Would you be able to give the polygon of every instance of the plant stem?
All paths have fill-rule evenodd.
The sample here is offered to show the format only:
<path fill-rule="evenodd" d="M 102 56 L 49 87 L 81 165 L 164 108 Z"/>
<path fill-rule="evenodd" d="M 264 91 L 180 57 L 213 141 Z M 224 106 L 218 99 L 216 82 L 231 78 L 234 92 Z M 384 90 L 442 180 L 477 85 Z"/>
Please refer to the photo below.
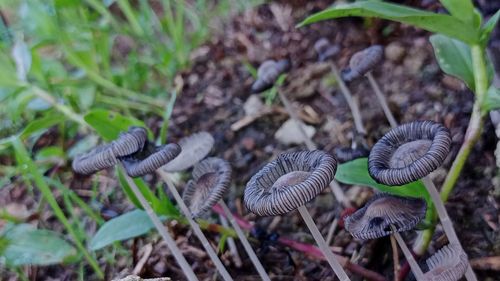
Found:
<path fill-rule="evenodd" d="M 382 92 L 377 82 L 373 76 L 371 71 L 366 75 L 370 83 L 371 87 L 372 87 L 381 106 L 388 121 L 392 128 L 394 128 L 398 126 L 398 124 L 389 107 L 386 100 L 385 96 Z"/>
<path fill-rule="evenodd" d="M 263 266 L 240 227 L 239 226 L 231 212 L 223 200 L 220 200 L 219 203 L 228 219 L 235 230 L 248 255 L 259 274 L 260 278 L 265 281 L 269 281 L 271 280 L 269 276 L 266 272 Z"/>
<path fill-rule="evenodd" d="M 161 177 L 172 194 L 177 202 L 181 210 L 184 214 L 195 234 L 198 238 L 202 244 L 204 248 L 224 280 L 227 281 L 232 281 L 232 278 L 224 266 L 212 247 L 200 228 L 200 226 L 193 220 L 191 212 L 184 202 L 170 178 L 166 173 L 159 168 L 156 172 Z"/>
<path fill-rule="evenodd" d="M 51 190 L 47 183 L 43 180 L 43 176 L 34 163 L 24 145 L 19 138 L 12 138 L 12 144 L 16 153 L 18 163 L 26 179 L 31 178 L 38 188 L 53 210 L 56 217 L 63 225 L 74 240 L 75 245 L 84 256 L 96 274 L 98 275 L 99 279 L 104 279 L 104 274 L 101 270 L 97 261 L 87 250 L 83 244 L 79 239 L 77 234 L 64 214 L 63 210 L 61 209 L 53 195 Z"/>
<path fill-rule="evenodd" d="M 416 280 L 424 280 L 423 278 L 424 274 L 415 259 L 413 255 L 407 246 L 400 234 L 394 226 L 395 225 L 391 225 L 391 228 L 393 232 L 393 235 L 398 243 L 403 253 L 411 268 L 411 269 L 415 276 Z"/>
<path fill-rule="evenodd" d="M 189 280 L 196 281 L 198 280 L 191 267 L 186 260 L 182 254 L 180 250 L 173 239 L 167 231 L 166 228 L 151 207 L 133 180 L 127 175 L 122 166 L 119 166 L 128 184 L 135 195 L 160 234 L 167 244 L 174 257 L 184 273 Z"/>
<path fill-rule="evenodd" d="M 350 281 L 350 279 L 340 264 L 337 260 L 324 239 L 313 220 L 305 206 L 299 206 L 298 210 L 317 243 L 320 249 L 333 270 L 340 281 Z"/>

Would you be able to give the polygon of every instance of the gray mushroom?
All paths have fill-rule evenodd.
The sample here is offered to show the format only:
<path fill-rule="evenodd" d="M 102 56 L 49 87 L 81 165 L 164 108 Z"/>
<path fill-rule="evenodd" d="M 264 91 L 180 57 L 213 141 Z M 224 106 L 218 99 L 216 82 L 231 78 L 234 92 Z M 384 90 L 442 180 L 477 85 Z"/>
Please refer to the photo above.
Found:
<path fill-rule="evenodd" d="M 208 211 L 220 200 L 230 187 L 231 177 L 231 168 L 228 162 L 222 159 L 214 157 L 210 157 L 195 165 L 192 175 L 192 179 L 187 184 L 182 197 L 184 201 L 191 211 L 193 218 L 198 218 L 204 213 Z"/>
<path fill-rule="evenodd" d="M 214 139 L 210 133 L 206 132 L 199 132 L 186 137 L 181 139 L 178 143 L 182 150 L 180 154 L 174 159 L 161 168 L 167 172 L 179 172 L 187 169 L 194 165 L 206 157 L 213 147 L 214 145 Z"/>
<path fill-rule="evenodd" d="M 271 60 L 267 60 L 262 63 L 258 69 L 257 76 L 257 80 L 253 83 L 252 88 L 252 92 L 259 93 L 264 91 L 272 87 L 280 75 L 285 72 L 290 68 L 290 64 L 289 60 L 284 59 L 277 61 Z"/>
<path fill-rule="evenodd" d="M 351 57 L 349 64 L 349 68 L 341 72 L 343 80 L 348 82 L 363 76 L 369 72 L 383 60 L 383 47 L 380 45 L 374 45 L 356 53 Z"/>
<path fill-rule="evenodd" d="M 338 45 L 332 45 L 327 38 L 321 38 L 315 42 L 314 47 L 315 50 L 318 55 L 318 60 L 322 62 L 333 57 L 337 54 L 339 53 L 340 49 Z"/>
<path fill-rule="evenodd" d="M 468 257 L 462 249 L 460 245 L 454 244 L 448 244 L 442 248 L 432 256 L 428 258 L 426 262 L 430 270 L 424 274 L 423 279 L 425 281 L 457 281 L 464 276 L 468 266 Z"/>
<path fill-rule="evenodd" d="M 374 239 L 389 235 L 394 232 L 390 227 L 392 224 L 399 233 L 413 229 L 425 216 L 427 207 L 425 200 L 418 198 L 401 197 L 383 193 L 376 195 L 363 207 L 345 219 L 345 228 L 356 238 L 363 240 Z"/>
<path fill-rule="evenodd" d="M 122 157 L 120 159 L 127 173 L 131 177 L 137 177 L 152 173 L 173 159 L 180 154 L 181 150 L 180 145 L 173 143 L 165 145 L 156 146 L 148 141 L 144 149 L 133 154 Z"/>

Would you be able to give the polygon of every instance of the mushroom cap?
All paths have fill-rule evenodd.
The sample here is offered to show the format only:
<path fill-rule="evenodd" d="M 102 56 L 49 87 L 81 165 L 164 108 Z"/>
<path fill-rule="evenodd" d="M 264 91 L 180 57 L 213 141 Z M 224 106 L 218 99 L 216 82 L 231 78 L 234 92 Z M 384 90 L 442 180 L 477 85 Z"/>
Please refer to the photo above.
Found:
<path fill-rule="evenodd" d="M 323 151 L 317 150 L 313 151 L 304 151 L 280 154 L 278 158 L 267 164 L 258 172 L 253 176 L 247 184 L 244 194 L 244 201 L 247 208 L 252 212 L 261 216 L 274 216 L 284 214 L 296 209 L 313 199 L 333 180 L 337 166 L 337 160 L 331 155 Z"/>
<path fill-rule="evenodd" d="M 349 68 L 342 73 L 342 78 L 346 81 L 351 81 L 355 79 L 364 75 L 380 64 L 383 59 L 384 51 L 382 45 L 374 45 L 369 47 L 354 54 L 351 58 L 349 64 Z"/>
<path fill-rule="evenodd" d="M 160 146 L 156 146 L 150 142 L 146 142 L 144 149 L 133 154 L 118 158 L 122 161 L 125 170 L 130 177 L 136 177 L 143 176 L 147 174 L 152 173 L 162 166 L 170 161 L 180 154 L 182 148 L 177 144 L 173 143 Z"/>
<path fill-rule="evenodd" d="M 161 168 L 167 172 L 177 172 L 185 170 L 189 168 L 197 163 L 208 155 L 214 145 L 214 139 L 210 133 L 206 132 L 199 132 L 186 137 L 181 139 L 178 143 L 182 150 L 180 154 L 174 159 Z"/>
<path fill-rule="evenodd" d="M 120 157 L 132 154 L 142 149 L 144 146 L 147 139 L 147 132 L 145 128 L 133 126 L 128 129 L 128 131 L 120 134 L 117 140 L 112 142 L 112 148 L 115 156 Z"/>
<path fill-rule="evenodd" d="M 212 208 L 223 196 L 225 192 L 229 189 L 231 182 L 231 167 L 229 163 L 222 159 L 214 157 L 210 157 L 196 164 L 193 170 L 192 175 L 193 179 L 188 182 L 183 194 L 183 199 L 191 211 L 194 218 L 200 217 L 204 213 Z"/>
<path fill-rule="evenodd" d="M 425 216 L 426 212 L 426 204 L 425 200 L 417 198 L 407 198 L 383 193 L 376 195 L 363 207 L 345 219 L 345 229 L 349 231 L 353 237 L 362 240 L 374 239 L 389 235 L 393 232 L 390 226 L 392 225 L 396 228 L 397 232 L 401 232 L 413 229 Z"/>
<path fill-rule="evenodd" d="M 285 72 L 290 68 L 290 64 L 289 60 L 284 59 L 277 61 L 271 60 L 267 60 L 262 63 L 259 67 L 257 73 L 257 80 L 253 83 L 252 88 L 252 93 L 259 93 L 264 91 L 272 87 L 279 76 L 280 75 Z"/>
<path fill-rule="evenodd" d="M 432 256 L 428 258 L 426 262 L 430 270 L 424 274 L 424 281 L 456 281 L 460 279 L 464 275 L 467 270 L 468 264 L 468 258 L 466 254 L 463 250 L 460 245 L 454 244 L 448 244 L 442 248 Z"/>
<path fill-rule="evenodd" d="M 340 48 L 336 45 L 332 45 L 329 41 L 329 40 L 323 37 L 324 38 L 321 38 L 315 42 L 314 47 L 315 50 L 318 55 L 318 60 L 322 62 L 336 55 L 340 50 Z"/>
<path fill-rule="evenodd" d="M 413 122 L 401 125 L 391 130 L 382 137 L 374 146 L 371 151 L 368 159 L 369 173 L 376 182 L 392 186 L 397 186 L 406 184 L 423 178 L 439 167 L 444 161 L 449 151 L 451 143 L 451 139 L 449 130 L 441 124 L 431 121 L 415 121 Z"/>

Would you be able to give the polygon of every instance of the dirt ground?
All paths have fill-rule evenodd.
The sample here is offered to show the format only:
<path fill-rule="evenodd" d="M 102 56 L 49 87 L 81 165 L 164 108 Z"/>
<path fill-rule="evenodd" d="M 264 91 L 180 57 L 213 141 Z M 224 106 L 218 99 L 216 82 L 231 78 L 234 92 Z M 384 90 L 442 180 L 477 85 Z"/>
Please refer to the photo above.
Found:
<path fill-rule="evenodd" d="M 400 123 L 416 120 L 432 120 L 441 122 L 451 130 L 453 141 L 452 151 L 441 169 L 434 173 L 434 180 L 437 186 L 441 184 L 463 139 L 473 101 L 473 94 L 459 81 L 442 73 L 437 64 L 428 38 L 430 34 L 421 30 L 391 22 L 378 20 L 344 19 L 324 22 L 298 29 L 293 26 L 308 15 L 328 7 L 329 1 L 303 1 L 295 0 L 262 5 L 238 15 L 222 25 L 212 39 L 192 53 L 193 67 L 181 74 L 184 86 L 174 108 L 168 141 L 176 141 L 182 137 L 201 130 L 210 132 L 217 141 L 212 154 L 231 161 L 234 171 L 234 187 L 224 200 L 238 214 L 255 223 L 260 242 L 253 245 L 269 273 L 275 276 L 275 280 L 335 280 L 328 264 L 276 243 L 276 237 L 283 236 L 315 244 L 296 211 L 279 218 L 260 218 L 248 213 L 241 202 L 245 184 L 264 164 L 283 151 L 295 150 L 306 147 L 284 145 L 275 140 L 274 134 L 289 117 L 281 111 L 260 118 L 236 131 L 230 127 L 245 117 L 244 104 L 251 95 L 250 87 L 254 80 L 248 69 L 248 64 L 256 68 L 266 59 L 291 59 L 292 67 L 283 89 L 293 94 L 311 93 L 310 97 L 294 99 L 294 105 L 302 110 L 308 124 L 315 127 L 316 133 L 313 139 L 320 149 L 335 153 L 337 148 L 350 147 L 353 141 L 369 149 L 390 127 L 366 79 L 357 80 L 347 85 L 359 101 L 362 116 L 367 132 L 365 139 L 356 133 L 349 108 L 336 86 L 331 85 L 331 75 L 327 70 L 320 73 L 313 45 L 318 38 L 325 37 L 340 46 L 341 50 L 334 61 L 340 69 L 345 67 L 352 53 L 374 44 L 380 44 L 386 47 L 385 61 L 373 73 L 388 98 L 390 108 Z M 483 135 L 471 155 L 447 206 L 466 251 L 471 259 L 500 255 L 500 186 L 493 152 L 497 141 L 491 124 L 488 120 Z M 338 227 L 332 243 L 341 255 L 354 257 L 354 261 L 393 280 L 393 259 L 389 238 L 384 238 L 364 243 L 354 240 L 342 227 Z M 133 265 L 140 256 L 140 249 L 153 242 L 153 252 L 141 271 L 143 277 L 169 276 L 176 280 L 183 280 L 183 275 L 164 245 L 158 243 L 156 237 L 150 235 L 127 243 L 134 254 Z M 211 281 L 215 271 L 206 256 L 199 252 L 202 247 L 188 229 L 179 225 L 173 225 L 177 239 L 189 239 L 188 261 L 192 263 L 197 274 Z M 340 215 L 343 210 L 332 198 L 328 189 L 307 206 L 325 237 L 334 217 Z M 260 280 L 241 247 L 244 265 L 238 269 L 227 252 L 222 257 L 232 275 L 239 280 Z M 342 185 L 343 189 L 356 206 L 361 206 L 373 193 L 372 189 Z M 61 267 L 53 266 L 41 269 L 38 276 L 46 276 L 42 280 L 72 280 L 74 276 L 69 269 L 61 274 Z M 103 212 L 120 213 L 131 207 L 124 197 L 103 207 Z M 129 262 L 119 262 L 106 273 L 115 277 L 126 273 Z M 438 228 L 429 252 L 441 247 L 446 241 L 444 234 Z M 499 280 L 497 271 L 476 270 L 480 280 Z M 161 120 L 150 119 L 146 122 L 154 131 L 159 129 Z M 426 9 L 439 9 L 432 1 L 428 1 Z M 408 233 L 406 240 L 409 244 L 415 237 L 415 233 Z M 329 102 L 325 98 L 329 93 L 334 97 Z M 217 241 L 217 235 L 212 233 L 212 241 Z M 277 98 L 275 106 L 282 107 Z M 351 280 L 361 280 L 358 276 Z"/>

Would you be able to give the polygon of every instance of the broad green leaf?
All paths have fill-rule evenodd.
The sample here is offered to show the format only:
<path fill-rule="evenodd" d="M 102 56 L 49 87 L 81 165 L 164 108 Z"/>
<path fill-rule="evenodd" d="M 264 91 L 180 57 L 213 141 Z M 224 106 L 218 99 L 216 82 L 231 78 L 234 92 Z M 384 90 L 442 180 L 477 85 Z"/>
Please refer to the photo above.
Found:
<path fill-rule="evenodd" d="M 120 132 L 127 131 L 130 126 L 139 126 L 146 127 L 144 123 L 137 119 L 130 117 L 126 117 L 118 113 L 101 109 L 96 109 L 86 114 L 84 118 L 87 123 L 91 126 L 97 131 L 99 135 L 107 141 L 113 140 L 117 138 Z"/>
<path fill-rule="evenodd" d="M 470 24 L 477 24 L 475 18 L 474 7 L 471 0 L 439 0 L 443 5 L 454 17 L 459 19 L 465 23 Z"/>
<path fill-rule="evenodd" d="M 481 34 L 481 42 L 485 47 L 490 37 L 491 33 L 494 29 L 497 23 L 500 18 L 500 10 L 498 10 L 485 24 L 482 29 Z"/>
<path fill-rule="evenodd" d="M 48 265 L 60 263 L 73 259 L 77 252 L 69 243 L 64 240 L 55 232 L 47 230 L 37 229 L 27 224 L 22 224 L 18 225 L 8 225 L 2 236 L 5 242 L 4 248 L 0 255 L 3 256 L 9 265 L 17 266 L 26 265 Z"/>
<path fill-rule="evenodd" d="M 500 109 L 500 89 L 495 87 L 496 86 L 491 85 L 487 92 L 487 97 L 484 104 L 482 109 L 487 112 L 491 110 Z"/>
<path fill-rule="evenodd" d="M 108 221 L 102 225 L 90 242 L 90 250 L 97 250 L 109 245 L 117 241 L 121 241 L 140 236 L 149 232 L 154 226 L 145 211 L 141 210 L 133 210 L 133 211 L 123 214 Z"/>
<path fill-rule="evenodd" d="M 57 114 L 51 114 L 53 115 L 48 115 L 43 117 L 39 119 L 36 119 L 29 123 L 24 129 L 21 133 L 20 137 L 24 140 L 29 137 L 34 133 L 38 132 L 42 130 L 45 130 L 55 125 L 64 121 L 64 118 L 61 118 L 61 116 Z"/>
<path fill-rule="evenodd" d="M 430 41 L 434 49 L 436 58 L 442 70 L 447 74 L 451 75 L 460 79 L 473 91 L 475 88 L 471 54 L 470 51 L 470 47 L 462 42 L 443 35 L 438 34 L 430 36 Z"/>
<path fill-rule="evenodd" d="M 450 15 L 438 14 L 395 4 L 378 1 L 362 1 L 349 4 L 340 4 L 315 14 L 307 18 L 298 25 L 301 26 L 324 20 L 337 18 L 354 16 L 367 17 L 376 17 L 399 22 L 415 26 L 432 32 L 439 33 L 458 39 L 467 43 L 475 43 L 479 41 L 479 30 L 470 25 L 465 23 Z"/>
<path fill-rule="evenodd" d="M 432 205 L 430 197 L 424 185 L 420 181 L 414 182 L 401 186 L 388 186 L 376 183 L 371 177 L 368 172 L 368 162 L 367 158 L 360 158 L 352 161 L 340 164 L 335 175 L 335 179 L 343 183 L 353 185 L 359 185 L 372 187 L 379 190 L 379 191 L 401 196 L 424 198 L 427 202 L 428 206 Z"/>

